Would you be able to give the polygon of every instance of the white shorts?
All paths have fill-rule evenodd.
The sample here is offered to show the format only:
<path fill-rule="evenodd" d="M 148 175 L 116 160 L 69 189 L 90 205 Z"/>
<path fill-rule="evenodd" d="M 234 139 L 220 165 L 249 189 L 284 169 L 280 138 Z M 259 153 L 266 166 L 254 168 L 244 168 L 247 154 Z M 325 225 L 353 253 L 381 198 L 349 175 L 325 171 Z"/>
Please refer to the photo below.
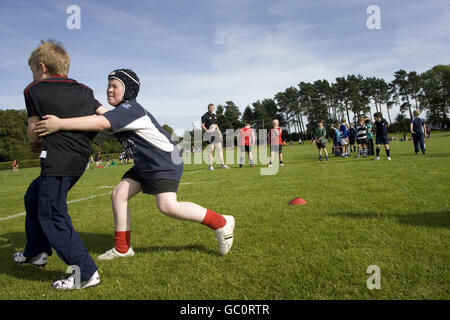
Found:
<path fill-rule="evenodd" d="M 342 146 L 344 146 L 348 145 L 347 139 L 345 138 L 341 138 L 340 142 Z"/>

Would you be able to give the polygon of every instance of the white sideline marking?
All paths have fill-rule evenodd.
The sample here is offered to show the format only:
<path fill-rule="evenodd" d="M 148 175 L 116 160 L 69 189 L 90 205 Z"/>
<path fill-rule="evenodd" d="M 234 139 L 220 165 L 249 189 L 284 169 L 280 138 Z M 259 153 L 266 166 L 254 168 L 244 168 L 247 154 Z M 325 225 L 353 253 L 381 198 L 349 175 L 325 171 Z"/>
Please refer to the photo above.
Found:
<path fill-rule="evenodd" d="M 69 204 L 83 201 L 98 197 L 102 196 L 109 195 L 112 193 L 110 192 L 105 192 L 107 193 L 97 194 L 99 195 L 94 195 L 87 197 L 75 200 L 68 201 L 67 204 Z"/>
<path fill-rule="evenodd" d="M 22 212 L 24 213 L 19 213 L 14 215 L 2 218 L 0 218 L 0 221 L 11 219 L 13 218 L 22 216 L 26 214 L 27 213 Z"/>
<path fill-rule="evenodd" d="M 208 169 L 201 169 L 203 170 L 189 171 L 185 171 L 185 173 L 197 173 L 201 172 L 208 171 Z"/>
<path fill-rule="evenodd" d="M 115 188 L 115 186 L 100 186 L 96 188 L 102 189 Z"/>
<path fill-rule="evenodd" d="M 108 193 L 104 193 L 87 197 L 79 199 L 68 201 L 67 204 L 69 204 L 83 201 L 91 199 L 102 196 L 109 195 L 112 193 L 110 192 L 106 192 Z M 14 218 L 22 216 L 26 214 L 25 212 L 22 212 L 20 213 L 2 218 L 0 218 L 0 221 L 8 220 Z"/>

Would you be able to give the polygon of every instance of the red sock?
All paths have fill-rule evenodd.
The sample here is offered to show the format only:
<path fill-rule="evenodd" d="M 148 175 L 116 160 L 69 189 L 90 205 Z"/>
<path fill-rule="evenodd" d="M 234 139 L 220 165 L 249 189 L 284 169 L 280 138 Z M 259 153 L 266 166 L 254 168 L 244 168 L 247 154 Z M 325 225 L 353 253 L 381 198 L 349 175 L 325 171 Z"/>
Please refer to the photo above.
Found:
<path fill-rule="evenodd" d="M 115 234 L 115 248 L 118 252 L 122 253 L 126 253 L 129 250 L 130 246 L 130 231 L 116 231 Z"/>
<path fill-rule="evenodd" d="M 202 222 L 202 224 L 207 226 L 215 230 L 222 228 L 226 223 L 226 222 L 225 218 L 221 215 L 215 212 L 208 209 L 207 210 L 206 214 Z"/>

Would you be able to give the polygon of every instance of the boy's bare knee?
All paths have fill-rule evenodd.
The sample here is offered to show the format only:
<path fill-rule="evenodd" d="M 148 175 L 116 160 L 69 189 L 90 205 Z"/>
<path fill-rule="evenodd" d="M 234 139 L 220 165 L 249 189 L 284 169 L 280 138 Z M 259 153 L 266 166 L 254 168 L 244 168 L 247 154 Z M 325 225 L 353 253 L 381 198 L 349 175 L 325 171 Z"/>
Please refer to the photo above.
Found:
<path fill-rule="evenodd" d="M 171 204 L 166 202 L 160 202 L 162 203 L 158 203 L 158 209 L 163 213 L 169 215 L 173 212 L 173 208 Z"/>
<path fill-rule="evenodd" d="M 120 186 L 116 186 L 112 192 L 111 196 L 111 200 L 114 202 L 121 201 L 128 201 L 127 196 L 120 188 Z"/>
<path fill-rule="evenodd" d="M 116 186 L 113 190 L 111 194 L 111 199 L 113 202 L 116 198 L 117 199 L 119 191 L 118 192 L 118 187 Z"/>
<path fill-rule="evenodd" d="M 157 206 L 159 210 L 160 211 L 165 214 L 171 216 L 175 214 L 176 210 L 176 201 L 174 202 L 169 199 L 158 199 L 157 202 Z"/>

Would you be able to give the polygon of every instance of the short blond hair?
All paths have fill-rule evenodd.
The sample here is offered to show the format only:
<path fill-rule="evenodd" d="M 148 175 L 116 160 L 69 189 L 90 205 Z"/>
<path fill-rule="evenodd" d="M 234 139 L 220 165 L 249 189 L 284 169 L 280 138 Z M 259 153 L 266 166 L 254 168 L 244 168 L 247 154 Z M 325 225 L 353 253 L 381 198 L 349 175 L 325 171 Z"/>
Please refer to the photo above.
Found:
<path fill-rule="evenodd" d="M 42 62 L 47 68 L 49 76 L 58 75 L 62 75 L 67 76 L 69 71 L 70 63 L 70 58 L 68 54 L 61 43 L 50 39 L 51 40 L 41 41 L 41 43 L 38 47 L 34 49 L 30 56 L 28 60 L 28 65 L 33 68 L 36 68 Z"/>
<path fill-rule="evenodd" d="M 421 112 L 419 112 L 421 111 L 417 109 L 413 111 L 413 115 L 417 117 L 419 116 Z"/>

